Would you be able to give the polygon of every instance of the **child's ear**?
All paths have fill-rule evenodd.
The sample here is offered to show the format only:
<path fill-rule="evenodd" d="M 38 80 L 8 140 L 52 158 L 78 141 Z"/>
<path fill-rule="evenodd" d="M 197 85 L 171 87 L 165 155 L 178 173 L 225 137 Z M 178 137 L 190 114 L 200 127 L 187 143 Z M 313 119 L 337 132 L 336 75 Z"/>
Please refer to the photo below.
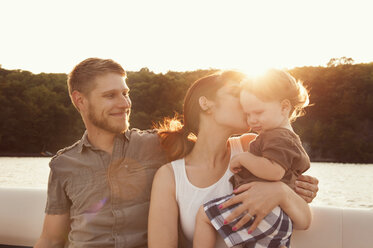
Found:
<path fill-rule="evenodd" d="M 281 101 L 281 110 L 283 115 L 287 117 L 289 117 L 290 112 L 292 108 L 292 106 L 289 100 L 287 99 L 285 99 Z"/>

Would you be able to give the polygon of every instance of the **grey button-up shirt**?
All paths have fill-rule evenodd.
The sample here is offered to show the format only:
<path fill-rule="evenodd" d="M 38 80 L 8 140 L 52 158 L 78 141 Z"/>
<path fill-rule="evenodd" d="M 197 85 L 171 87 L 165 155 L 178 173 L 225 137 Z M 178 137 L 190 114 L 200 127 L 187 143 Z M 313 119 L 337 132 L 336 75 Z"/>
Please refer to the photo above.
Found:
<path fill-rule="evenodd" d="M 50 214 L 62 214 L 69 213 L 71 221 L 71 230 L 68 237 L 69 241 L 69 247 L 147 247 L 147 225 L 150 195 L 153 178 L 156 171 L 161 165 L 167 162 L 165 154 L 161 149 L 157 133 L 153 131 L 142 131 L 133 129 L 115 137 L 113 151 L 111 155 L 92 146 L 89 142 L 85 133 L 80 141 L 69 147 L 59 151 L 49 164 L 51 169 L 48 186 L 48 197 L 45 213 Z"/>

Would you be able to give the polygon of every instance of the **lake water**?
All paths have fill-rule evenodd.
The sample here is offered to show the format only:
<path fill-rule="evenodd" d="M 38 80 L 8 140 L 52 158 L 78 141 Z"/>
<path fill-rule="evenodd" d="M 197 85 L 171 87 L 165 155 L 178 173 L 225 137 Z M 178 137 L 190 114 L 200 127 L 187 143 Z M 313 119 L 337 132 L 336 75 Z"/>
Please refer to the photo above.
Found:
<path fill-rule="evenodd" d="M 319 190 L 318 195 L 312 203 L 312 205 L 334 206 L 341 207 L 364 208 L 373 209 L 373 164 L 351 164 L 329 163 L 312 163 L 310 168 L 305 174 L 316 176 L 319 180 Z M 0 157 L 0 187 L 24 187 L 47 188 L 49 170 L 48 164 L 51 158 L 26 158 Z"/>

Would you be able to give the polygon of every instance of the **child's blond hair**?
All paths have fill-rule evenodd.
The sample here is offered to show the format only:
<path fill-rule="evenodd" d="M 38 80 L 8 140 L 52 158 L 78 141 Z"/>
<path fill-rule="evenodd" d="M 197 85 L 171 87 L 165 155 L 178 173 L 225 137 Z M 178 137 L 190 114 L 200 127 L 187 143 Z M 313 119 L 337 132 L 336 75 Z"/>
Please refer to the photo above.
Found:
<path fill-rule="evenodd" d="M 309 96 L 308 91 L 305 87 L 302 82 L 297 80 L 292 76 L 288 73 L 284 71 L 275 69 L 271 69 L 261 76 L 253 78 L 246 80 L 241 83 L 242 89 L 252 93 L 256 96 L 263 101 L 274 101 L 276 100 L 281 101 L 286 99 L 290 101 L 292 108 L 289 115 L 289 118 L 291 122 L 295 121 L 297 117 L 304 115 L 304 108 L 309 105 Z"/>

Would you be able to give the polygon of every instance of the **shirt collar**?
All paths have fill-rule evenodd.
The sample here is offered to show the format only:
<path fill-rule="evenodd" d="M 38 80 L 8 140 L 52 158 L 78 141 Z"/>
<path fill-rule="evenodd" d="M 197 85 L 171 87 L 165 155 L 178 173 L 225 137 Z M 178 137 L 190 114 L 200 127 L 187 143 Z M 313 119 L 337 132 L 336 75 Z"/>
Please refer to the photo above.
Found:
<path fill-rule="evenodd" d="M 129 141 L 130 139 L 130 130 L 126 130 L 124 133 L 125 138 Z"/>
<path fill-rule="evenodd" d="M 88 135 L 87 131 L 85 131 L 78 145 L 78 152 L 81 153 L 83 149 L 83 147 L 91 147 L 93 146 L 89 143 L 88 139 Z"/>
<path fill-rule="evenodd" d="M 87 130 L 86 130 L 83 135 L 78 145 L 78 152 L 80 153 L 82 152 L 84 147 L 93 147 L 91 143 L 90 143 L 88 139 L 88 135 Z M 130 131 L 128 130 L 123 133 L 116 135 L 118 136 L 115 136 L 120 138 L 124 136 L 129 142 L 130 138 Z"/>

